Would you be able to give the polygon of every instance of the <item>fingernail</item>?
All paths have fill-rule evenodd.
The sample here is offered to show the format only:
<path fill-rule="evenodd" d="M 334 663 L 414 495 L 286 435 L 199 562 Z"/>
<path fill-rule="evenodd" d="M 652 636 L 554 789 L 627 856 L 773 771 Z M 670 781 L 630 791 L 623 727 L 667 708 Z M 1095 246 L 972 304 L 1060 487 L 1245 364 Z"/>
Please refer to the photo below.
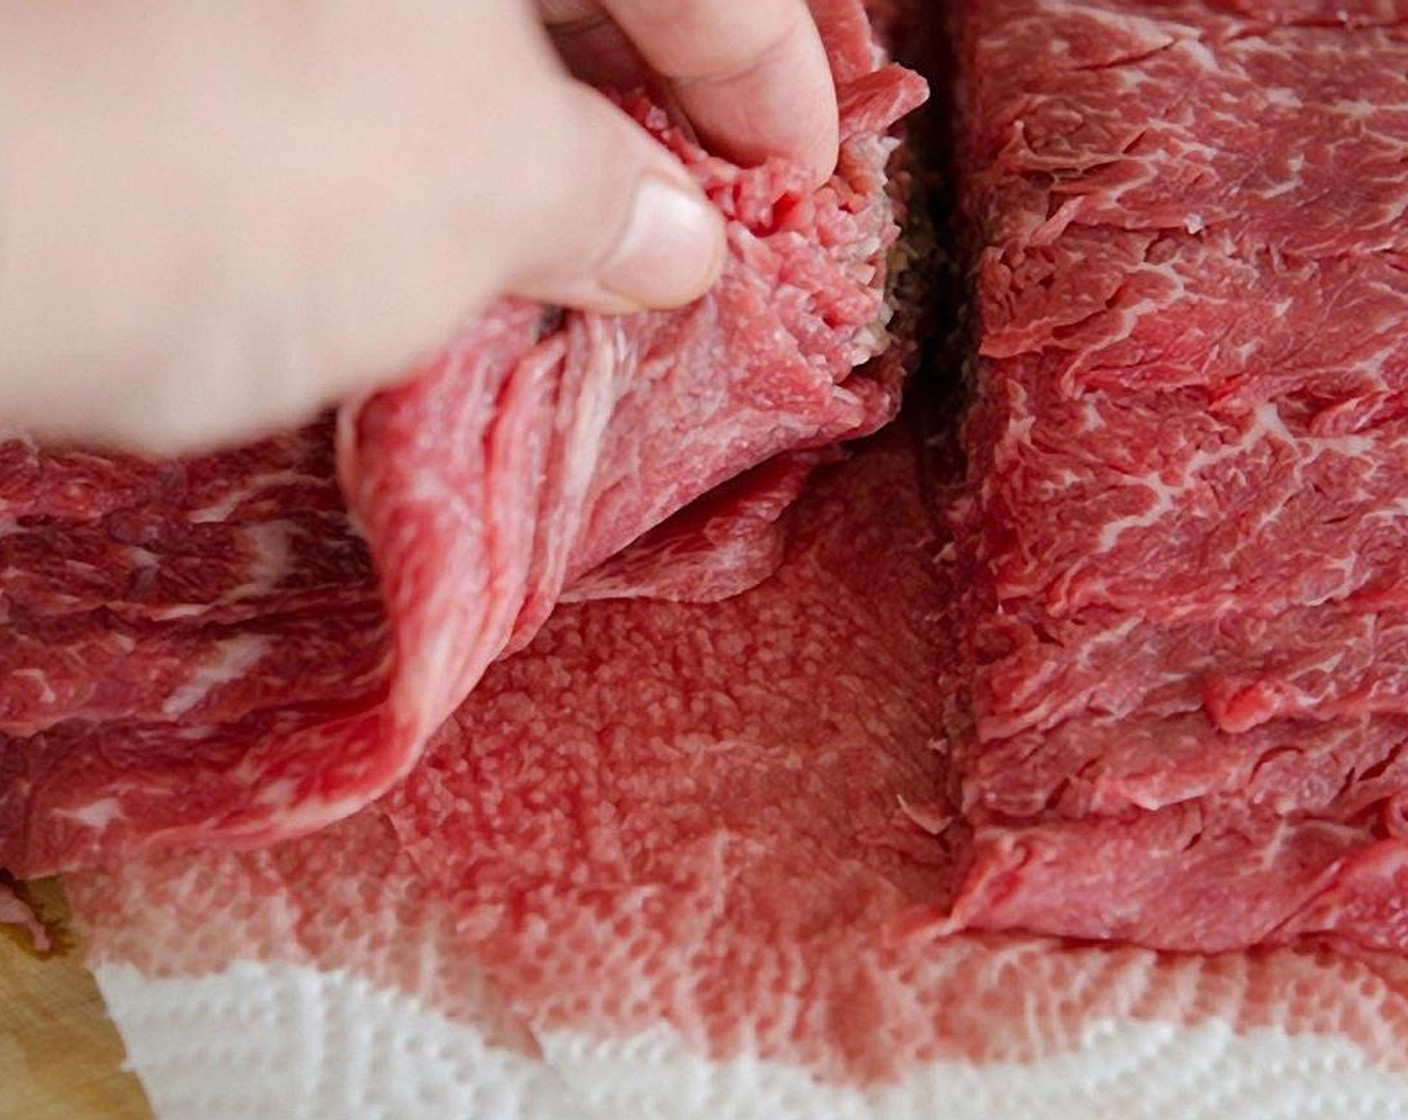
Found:
<path fill-rule="evenodd" d="M 716 279 L 722 267 L 725 248 L 722 220 L 717 211 L 699 194 L 657 175 L 645 174 L 639 181 L 626 226 L 597 279 L 605 289 L 641 307 L 662 308 L 679 306 L 701 296 Z"/>

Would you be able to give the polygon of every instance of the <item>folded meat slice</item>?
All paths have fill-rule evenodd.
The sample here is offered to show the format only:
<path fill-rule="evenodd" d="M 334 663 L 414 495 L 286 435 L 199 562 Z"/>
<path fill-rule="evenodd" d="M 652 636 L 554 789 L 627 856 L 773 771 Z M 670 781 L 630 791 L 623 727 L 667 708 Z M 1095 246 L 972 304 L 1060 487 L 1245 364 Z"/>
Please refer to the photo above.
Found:
<path fill-rule="evenodd" d="M 36 445 L 18 434 L 0 446 L 0 738 L 0 866 L 22 876 L 70 867 L 143 841 L 260 843 L 343 818 L 403 776 L 429 738 L 495 658 L 526 643 L 565 587 L 710 488 L 774 456 L 870 432 L 895 412 L 902 370 L 895 360 L 866 363 L 887 349 L 889 262 L 903 212 L 903 180 L 890 177 L 891 126 L 925 97 L 922 80 L 882 61 L 860 3 L 818 6 L 842 105 L 842 154 L 835 177 L 815 193 L 786 165 L 743 170 L 706 155 L 644 100 L 628 107 L 683 158 L 729 221 L 729 260 L 717 289 L 688 309 L 610 319 L 508 301 L 487 311 L 414 380 L 299 433 L 200 459 L 158 462 Z"/>

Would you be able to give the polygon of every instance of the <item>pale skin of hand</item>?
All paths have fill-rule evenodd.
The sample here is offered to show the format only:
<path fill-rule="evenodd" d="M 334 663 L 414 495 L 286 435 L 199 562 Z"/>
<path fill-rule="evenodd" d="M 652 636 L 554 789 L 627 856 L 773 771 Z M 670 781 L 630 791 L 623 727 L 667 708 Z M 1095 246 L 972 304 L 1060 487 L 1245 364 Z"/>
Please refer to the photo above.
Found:
<path fill-rule="evenodd" d="M 836 104 L 824 52 L 804 0 L 247 0 L 21 0 L 0 7 L 0 428 L 163 453 L 201 449 L 303 422 L 322 408 L 396 379 L 490 300 L 507 293 L 606 312 L 678 306 L 700 296 L 716 278 L 724 256 L 722 226 L 675 159 L 571 71 L 591 80 L 649 78 L 666 91 L 711 149 L 745 163 L 788 157 L 824 181 L 837 156 Z"/>

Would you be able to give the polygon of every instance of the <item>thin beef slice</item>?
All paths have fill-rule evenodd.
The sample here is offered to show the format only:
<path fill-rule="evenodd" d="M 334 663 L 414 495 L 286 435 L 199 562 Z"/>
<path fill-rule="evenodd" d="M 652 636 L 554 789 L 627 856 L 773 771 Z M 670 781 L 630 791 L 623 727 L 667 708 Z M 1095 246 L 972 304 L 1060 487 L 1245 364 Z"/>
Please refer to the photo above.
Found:
<path fill-rule="evenodd" d="M 903 211 L 903 180 L 888 177 L 894 122 L 924 99 L 923 82 L 881 59 L 858 1 L 817 5 L 842 103 L 842 151 L 836 176 L 816 193 L 787 165 L 742 170 L 705 154 L 645 100 L 628 103 L 640 121 L 683 159 L 729 221 L 729 262 L 715 291 L 687 309 L 609 319 L 509 301 L 488 310 L 405 387 L 343 409 L 334 420 L 246 448 L 177 462 L 40 446 L 16 434 L 0 447 L 0 866 L 22 876 L 51 872 L 152 842 L 257 844 L 308 831 L 354 812 L 398 780 L 492 661 L 528 642 L 563 590 L 699 496 L 757 464 L 874 430 L 895 412 L 904 364 L 886 329 L 890 261 Z M 775 517 L 745 516 L 747 494 L 734 492 L 734 556 L 715 563 L 716 595 L 763 575 L 776 556 Z M 651 590 L 650 578 L 617 574 L 585 581 L 583 595 Z M 767 473 L 754 477 L 757 510 L 796 484 Z M 686 551 L 696 526 L 662 533 Z"/>
<path fill-rule="evenodd" d="M 969 485 L 948 510 L 957 541 L 948 558 L 963 589 L 964 672 L 946 680 L 953 700 L 950 852 L 967 873 L 955 900 L 955 927 L 1027 930 L 1204 951 L 1287 941 L 1308 930 L 1398 952 L 1408 947 L 1404 747 L 1408 440 L 1403 199 L 1408 193 L 1407 9 L 1395 4 L 1049 3 L 1010 0 L 958 9 L 964 211 L 975 237 L 975 402 L 966 424 Z"/>

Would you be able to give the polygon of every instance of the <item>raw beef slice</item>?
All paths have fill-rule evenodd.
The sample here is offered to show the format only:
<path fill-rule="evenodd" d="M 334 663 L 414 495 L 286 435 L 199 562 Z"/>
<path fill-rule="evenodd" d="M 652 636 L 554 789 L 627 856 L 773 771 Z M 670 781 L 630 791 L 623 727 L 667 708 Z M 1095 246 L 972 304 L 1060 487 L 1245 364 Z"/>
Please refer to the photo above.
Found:
<path fill-rule="evenodd" d="M 935 530 L 916 483 L 915 453 L 898 435 L 827 474 L 801 502 L 786 557 L 773 578 L 725 604 L 602 601 L 560 608 L 525 652 L 493 666 L 398 794 L 334 828 L 257 853 L 156 853 L 68 880 L 103 990 L 162 1120 L 354 1116 L 582 1120 L 598 1117 L 754 1120 L 1088 1120 L 1089 1116 L 1276 1119 L 1408 1116 L 1408 975 L 1399 959 L 1346 960 L 1310 947 L 1202 958 L 1007 936 L 940 937 L 929 917 L 942 882 L 932 812 L 943 759 L 930 746 L 942 715 L 932 677 L 953 667 L 932 555 Z"/>
<path fill-rule="evenodd" d="M 966 426 L 969 485 L 952 507 L 954 578 L 963 584 L 964 668 L 953 685 L 951 850 L 968 872 L 954 903 L 955 926 L 1122 939 L 1165 948 L 1221 950 L 1321 932 L 1365 946 L 1408 950 L 1408 567 L 1408 227 L 1400 220 L 1408 190 L 1408 7 L 1398 4 L 1003 1 L 958 8 L 964 212 L 975 235 L 975 401 Z"/>
<path fill-rule="evenodd" d="M 890 259 L 903 215 L 903 177 L 890 178 L 891 126 L 925 97 L 917 76 L 881 61 L 858 0 L 817 5 L 839 90 L 843 141 L 837 175 L 814 194 L 787 165 L 742 170 L 702 152 L 646 101 L 630 103 L 639 120 L 684 160 L 729 221 L 729 256 L 722 280 L 708 297 L 681 311 L 610 319 L 507 301 L 484 313 L 413 381 L 308 429 L 228 453 L 162 462 L 38 445 L 18 434 L 0 444 L 0 868 L 38 875 L 153 842 L 257 844 L 305 832 L 354 812 L 407 773 L 428 740 L 496 658 L 527 643 L 563 590 L 581 580 L 581 596 L 654 592 L 716 597 L 762 576 L 777 559 L 776 508 L 797 492 L 810 450 L 874 430 L 894 413 L 906 354 L 887 334 Z M 767 466 L 594 576 L 591 571 L 696 498 L 759 463 Z M 712 533 L 733 549 L 691 569 L 683 557 Z"/>

